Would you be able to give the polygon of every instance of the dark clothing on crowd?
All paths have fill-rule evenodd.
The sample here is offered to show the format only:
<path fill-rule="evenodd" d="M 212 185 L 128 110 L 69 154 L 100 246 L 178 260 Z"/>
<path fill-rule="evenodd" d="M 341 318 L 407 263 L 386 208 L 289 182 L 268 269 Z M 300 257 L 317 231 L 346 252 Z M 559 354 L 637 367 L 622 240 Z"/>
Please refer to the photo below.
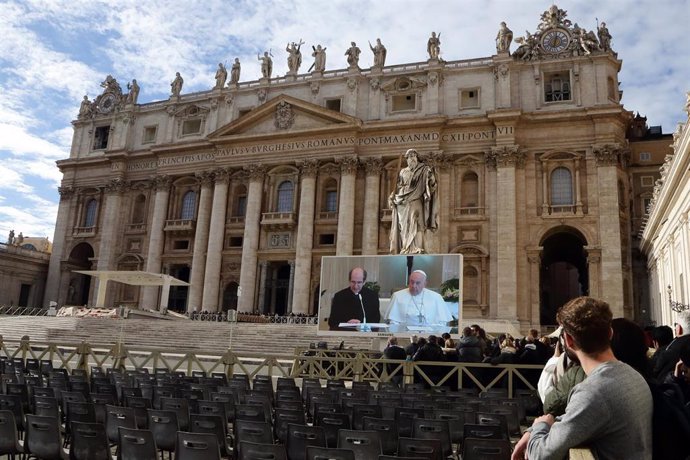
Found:
<path fill-rule="evenodd" d="M 416 342 L 412 342 L 406 347 L 405 348 L 405 352 L 407 356 L 412 357 L 415 355 L 419 348 L 419 346 Z"/>
<path fill-rule="evenodd" d="M 437 344 L 433 343 L 427 343 L 418 350 L 413 357 L 413 361 L 446 361 L 442 350 Z"/>
<path fill-rule="evenodd" d="M 380 318 L 379 299 L 377 293 L 367 288 L 362 288 L 360 292 L 361 297 L 353 293 L 349 287 L 336 292 L 332 300 L 330 317 L 328 321 L 330 330 L 354 330 L 351 328 L 339 328 L 338 325 L 354 318 L 364 323 L 363 307 L 366 314 L 366 323 L 380 323 Z"/>
<path fill-rule="evenodd" d="M 459 339 L 456 347 L 458 354 L 458 361 L 463 362 L 473 362 L 477 363 L 482 361 L 482 352 L 480 340 L 475 336 L 464 336 Z"/>
<path fill-rule="evenodd" d="M 661 352 L 656 360 L 654 368 L 652 372 L 652 376 L 660 381 L 664 380 L 668 374 L 673 372 L 676 364 L 680 358 L 680 354 L 682 347 L 690 345 L 690 334 L 686 334 L 675 338 L 663 352 Z"/>
<path fill-rule="evenodd" d="M 396 345 L 392 345 L 385 348 L 383 352 L 383 355 L 385 359 L 405 360 L 407 356 L 406 351 L 401 347 Z"/>

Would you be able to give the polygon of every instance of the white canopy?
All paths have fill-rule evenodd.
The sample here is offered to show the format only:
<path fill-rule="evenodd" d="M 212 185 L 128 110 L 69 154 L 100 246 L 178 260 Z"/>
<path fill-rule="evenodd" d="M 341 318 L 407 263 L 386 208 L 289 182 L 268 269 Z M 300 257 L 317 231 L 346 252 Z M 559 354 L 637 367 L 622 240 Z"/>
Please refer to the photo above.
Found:
<path fill-rule="evenodd" d="M 112 281 L 138 286 L 162 286 L 162 292 L 160 306 L 159 310 L 164 310 L 167 306 L 170 286 L 189 286 L 189 283 L 183 281 L 168 275 L 157 273 L 138 271 L 102 271 L 86 270 L 84 271 L 74 271 L 74 272 L 98 278 L 99 282 L 97 295 L 96 308 L 104 308 L 107 282 Z"/>

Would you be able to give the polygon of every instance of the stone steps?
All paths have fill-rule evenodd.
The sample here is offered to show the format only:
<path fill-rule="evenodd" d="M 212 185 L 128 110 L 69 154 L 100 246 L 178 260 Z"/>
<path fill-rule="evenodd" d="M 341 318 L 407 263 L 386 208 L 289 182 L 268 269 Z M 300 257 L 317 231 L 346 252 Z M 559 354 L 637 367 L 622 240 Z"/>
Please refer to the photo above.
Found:
<path fill-rule="evenodd" d="M 271 355 L 291 355 L 296 347 L 309 347 L 310 343 L 327 341 L 329 349 L 337 346 L 341 340 L 345 340 L 347 346 L 359 349 L 366 349 L 370 347 L 371 339 L 333 336 L 319 337 L 316 333 L 316 325 L 296 325 L 253 323 L 232 323 L 193 321 L 171 321 L 139 319 L 77 318 L 31 317 L 0 317 L 0 335 L 7 341 L 16 341 L 26 334 L 35 342 L 72 343 L 87 342 L 93 345 L 111 345 L 120 341 L 129 347 L 139 347 L 203 351 L 211 353 L 224 353 L 230 345 L 234 351 L 240 353 L 255 353 Z"/>

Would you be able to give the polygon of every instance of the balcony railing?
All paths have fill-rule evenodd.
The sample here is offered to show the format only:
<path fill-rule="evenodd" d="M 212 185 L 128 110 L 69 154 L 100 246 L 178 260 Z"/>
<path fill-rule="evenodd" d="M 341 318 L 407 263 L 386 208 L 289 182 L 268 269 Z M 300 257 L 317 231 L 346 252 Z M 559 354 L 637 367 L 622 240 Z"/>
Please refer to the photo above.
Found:
<path fill-rule="evenodd" d="M 296 221 L 296 212 L 267 212 L 262 214 L 261 224 L 265 226 L 277 228 L 291 228 L 295 225 Z"/>
<path fill-rule="evenodd" d="M 90 226 L 88 227 L 74 227 L 73 232 L 73 236 L 84 237 L 88 237 L 95 236 L 96 232 L 96 226 Z"/>
<path fill-rule="evenodd" d="M 455 213 L 456 217 L 463 216 L 484 216 L 484 207 L 468 206 L 464 207 L 456 208 Z"/>
<path fill-rule="evenodd" d="M 318 217 L 319 221 L 337 221 L 338 219 L 338 212 L 336 211 L 322 211 L 324 212 L 319 212 Z"/>
<path fill-rule="evenodd" d="M 144 223 L 134 223 L 130 224 L 127 224 L 125 232 L 128 234 L 133 234 L 146 233 L 146 224 Z"/>
<path fill-rule="evenodd" d="M 195 227 L 195 220 L 191 219 L 174 219 L 172 220 L 166 220 L 164 231 L 192 231 Z"/>

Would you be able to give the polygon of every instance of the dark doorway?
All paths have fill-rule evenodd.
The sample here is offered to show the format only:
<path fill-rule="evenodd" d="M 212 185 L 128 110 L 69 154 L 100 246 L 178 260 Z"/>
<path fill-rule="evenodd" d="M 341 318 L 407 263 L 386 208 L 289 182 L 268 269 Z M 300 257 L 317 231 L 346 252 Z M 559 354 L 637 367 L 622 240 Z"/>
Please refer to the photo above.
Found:
<path fill-rule="evenodd" d="M 188 286 L 171 286 L 169 295 L 168 308 L 170 310 L 183 313 L 186 312 L 186 308 L 188 293 Z M 174 265 L 170 267 L 170 275 L 182 281 L 189 282 L 190 276 L 190 269 L 188 265 Z"/>
<path fill-rule="evenodd" d="M 65 304 L 70 305 L 88 305 L 89 302 L 90 288 L 92 280 L 89 276 L 77 273 L 72 273 L 70 277 L 70 282 L 67 288 L 67 294 L 65 300 Z M 68 262 L 71 270 L 92 270 L 92 260 L 94 256 L 93 248 L 87 243 L 80 243 L 71 250 Z"/>
<path fill-rule="evenodd" d="M 288 263 L 282 261 L 280 262 L 272 262 L 268 265 L 267 270 L 264 305 L 263 304 L 261 313 L 281 316 L 287 313 L 289 289 L 290 267 Z"/>
<path fill-rule="evenodd" d="M 29 284 L 21 284 L 20 290 L 20 294 L 18 302 L 18 306 L 21 307 L 27 307 L 28 305 L 29 296 L 31 289 L 31 285 Z"/>
<path fill-rule="evenodd" d="M 223 293 L 222 311 L 227 312 L 225 311 L 232 310 L 237 310 L 238 298 L 237 294 L 238 292 L 238 283 L 234 282 L 230 282 L 226 287 Z"/>
<path fill-rule="evenodd" d="M 589 289 L 588 269 L 586 255 L 584 248 L 586 242 L 580 233 L 573 229 L 563 229 L 547 237 L 542 243 L 543 249 L 540 273 L 540 322 L 542 326 L 556 324 L 556 313 L 561 306 L 571 299 L 583 295 L 588 295 Z"/>

